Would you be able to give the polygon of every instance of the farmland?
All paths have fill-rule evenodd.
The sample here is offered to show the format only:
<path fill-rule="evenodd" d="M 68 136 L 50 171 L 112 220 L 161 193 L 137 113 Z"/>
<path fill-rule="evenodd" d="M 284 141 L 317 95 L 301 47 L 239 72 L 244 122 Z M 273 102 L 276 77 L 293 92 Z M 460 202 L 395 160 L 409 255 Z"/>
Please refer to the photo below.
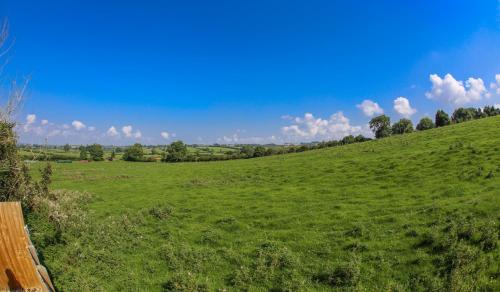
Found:
<path fill-rule="evenodd" d="M 493 117 L 426 131 L 333 148 L 251 159 L 195 163 L 135 163 L 122 161 L 62 164 L 53 164 L 53 189 L 65 189 L 88 193 L 90 198 L 79 203 L 85 214 L 77 219 L 86 224 L 65 227 L 62 233 L 57 233 L 34 213 L 28 218 L 33 240 L 52 276 L 55 285 L 61 290 L 197 290 L 236 289 L 267 290 L 275 288 L 286 290 L 328 290 L 333 288 L 367 290 L 467 290 L 472 287 L 500 290 L 500 250 L 498 243 L 500 216 L 500 117 Z M 35 176 L 42 162 L 31 165 Z"/>

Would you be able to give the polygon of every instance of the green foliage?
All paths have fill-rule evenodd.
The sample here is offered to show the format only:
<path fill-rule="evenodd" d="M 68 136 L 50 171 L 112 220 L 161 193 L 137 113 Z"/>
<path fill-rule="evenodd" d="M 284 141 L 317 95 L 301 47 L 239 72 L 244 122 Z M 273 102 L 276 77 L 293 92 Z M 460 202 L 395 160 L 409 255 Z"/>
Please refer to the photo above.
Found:
<path fill-rule="evenodd" d="M 71 148 L 69 144 L 65 144 L 63 148 L 65 152 L 69 152 Z"/>
<path fill-rule="evenodd" d="M 204 163 L 132 163 L 128 162 L 53 164 L 52 188 L 91 192 L 92 202 L 69 203 L 41 216 L 32 213 L 27 220 L 34 242 L 58 289 L 67 291 L 124 290 L 157 291 L 163 289 L 223 291 L 329 291 L 333 289 L 346 291 L 500 291 L 499 198 L 500 120 L 497 116 L 425 131 L 361 143 L 268 157 Z M 46 203 L 62 202 L 67 196 L 60 195 Z M 34 176 L 45 165 L 34 163 Z M 70 221 L 63 221 L 69 213 L 58 213 L 73 209 Z M 55 222 L 47 214 L 57 214 Z M 54 227 L 61 220 L 61 228 Z"/>
<path fill-rule="evenodd" d="M 103 161 L 104 159 L 104 152 L 103 147 L 99 144 L 93 144 L 91 145 L 86 147 L 87 151 L 89 154 L 89 159 L 93 161 Z"/>
<path fill-rule="evenodd" d="M 435 125 L 431 118 L 427 117 L 423 117 L 419 122 L 416 127 L 416 130 L 421 131 L 427 130 L 431 129 L 435 127 Z"/>
<path fill-rule="evenodd" d="M 187 146 L 181 141 L 175 141 L 170 144 L 166 149 L 163 160 L 167 162 L 178 162 L 182 161 L 186 158 L 187 154 Z"/>
<path fill-rule="evenodd" d="M 442 110 L 438 110 L 436 113 L 435 118 L 435 126 L 437 127 L 441 127 L 446 126 L 450 124 L 450 119 L 448 114 Z"/>
<path fill-rule="evenodd" d="M 454 123 L 459 123 L 472 120 L 476 118 L 480 118 L 481 116 L 481 111 L 479 108 L 479 114 L 477 113 L 475 108 L 457 108 L 453 113 L 451 119 Z"/>
<path fill-rule="evenodd" d="M 122 157 L 123 160 L 128 161 L 133 161 L 137 162 L 138 161 L 142 161 L 144 158 L 144 151 L 142 145 L 139 143 L 135 143 L 134 145 L 127 148 L 124 153 Z"/>
<path fill-rule="evenodd" d="M 370 128 L 374 133 L 376 138 L 382 138 L 387 137 L 391 135 L 391 126 L 390 119 L 388 116 L 384 115 L 380 115 L 371 119 L 369 123 Z"/>
<path fill-rule="evenodd" d="M 411 120 L 403 118 L 404 119 L 401 119 L 397 122 L 393 124 L 392 129 L 392 134 L 395 135 L 409 133 L 413 132 L 413 125 Z"/>
<path fill-rule="evenodd" d="M 88 152 L 86 147 L 85 146 L 81 146 L 79 147 L 80 153 L 79 157 L 80 159 L 81 160 L 87 160 L 88 158 Z"/>

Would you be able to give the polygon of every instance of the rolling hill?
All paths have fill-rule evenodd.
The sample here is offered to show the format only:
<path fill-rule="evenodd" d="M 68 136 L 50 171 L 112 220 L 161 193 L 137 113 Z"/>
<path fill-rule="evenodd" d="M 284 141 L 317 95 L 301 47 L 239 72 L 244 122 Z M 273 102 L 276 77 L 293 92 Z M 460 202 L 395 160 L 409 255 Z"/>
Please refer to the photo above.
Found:
<path fill-rule="evenodd" d="M 74 211 L 55 228 L 42 216 L 34 214 L 27 218 L 34 242 L 41 254 L 55 284 L 60 290 L 183 290 L 187 291 L 224 289 L 259 290 L 322 290 L 339 289 L 413 291 L 443 290 L 466 291 L 476 288 L 500 290 L 500 248 L 498 244 L 500 217 L 500 117 L 493 117 L 405 135 L 333 148 L 253 159 L 216 162 L 171 164 L 115 162 L 54 164 L 53 189 L 65 189 L 89 193 L 91 197 L 76 195 L 76 201 L 58 197 L 62 207 Z"/>

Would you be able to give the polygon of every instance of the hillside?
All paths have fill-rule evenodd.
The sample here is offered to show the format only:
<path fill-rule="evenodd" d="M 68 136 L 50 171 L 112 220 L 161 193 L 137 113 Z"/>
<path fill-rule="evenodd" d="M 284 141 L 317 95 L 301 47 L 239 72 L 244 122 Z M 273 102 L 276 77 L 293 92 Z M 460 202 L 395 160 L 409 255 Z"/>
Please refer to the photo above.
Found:
<path fill-rule="evenodd" d="M 324 290 L 355 287 L 361 290 L 467 290 L 473 286 L 500 290 L 500 248 L 498 244 L 500 213 L 500 117 L 493 117 L 411 134 L 333 148 L 253 159 L 218 162 L 169 164 L 115 162 L 54 164 L 54 187 L 88 192 L 93 196 L 88 204 L 82 199 L 77 206 L 87 210 L 86 216 L 75 216 L 74 220 L 82 224 L 65 224 L 58 233 L 46 223 L 44 218 L 28 217 L 34 243 L 40 252 L 56 286 L 62 290 L 176 290 L 255 289 Z"/>

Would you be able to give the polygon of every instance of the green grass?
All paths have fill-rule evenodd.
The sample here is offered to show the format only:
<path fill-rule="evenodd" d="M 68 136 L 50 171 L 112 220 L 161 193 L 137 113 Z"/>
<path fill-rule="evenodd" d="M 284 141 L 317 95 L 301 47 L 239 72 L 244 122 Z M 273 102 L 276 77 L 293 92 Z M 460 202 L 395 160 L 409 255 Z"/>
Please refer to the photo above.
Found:
<path fill-rule="evenodd" d="M 427 290 L 433 288 L 444 290 L 478 287 L 494 290 L 500 289 L 500 249 L 498 245 L 500 214 L 500 116 L 402 136 L 333 148 L 253 159 L 199 163 L 129 163 L 121 161 L 92 163 L 54 164 L 53 188 L 87 191 L 94 195 L 89 207 L 88 224 L 85 229 L 63 234 L 61 240 L 53 241 L 36 219 L 29 220 L 34 241 L 58 288 L 64 290 L 160 290 L 164 288 L 191 290 L 241 289 L 266 290 L 277 288 L 292 290 L 328 290 L 332 288 L 367 290 Z"/>

